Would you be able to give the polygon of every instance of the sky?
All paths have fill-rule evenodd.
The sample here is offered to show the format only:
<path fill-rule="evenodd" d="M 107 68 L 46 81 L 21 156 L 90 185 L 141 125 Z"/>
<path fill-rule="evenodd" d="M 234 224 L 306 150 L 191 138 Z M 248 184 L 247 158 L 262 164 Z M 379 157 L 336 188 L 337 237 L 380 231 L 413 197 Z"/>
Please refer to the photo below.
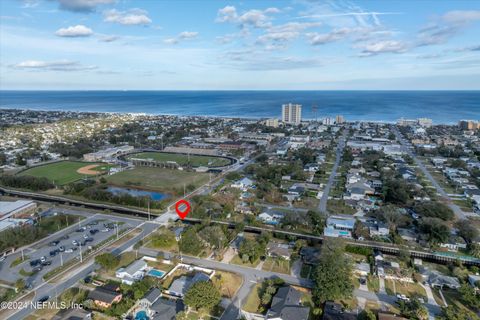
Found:
<path fill-rule="evenodd" d="M 0 8 L 0 90 L 272 90 L 480 90 L 480 1 L 405 0 L 397 1 L 323 1 L 319 0 L 263 1 L 203 1 L 79 0 L 1 0 Z"/>

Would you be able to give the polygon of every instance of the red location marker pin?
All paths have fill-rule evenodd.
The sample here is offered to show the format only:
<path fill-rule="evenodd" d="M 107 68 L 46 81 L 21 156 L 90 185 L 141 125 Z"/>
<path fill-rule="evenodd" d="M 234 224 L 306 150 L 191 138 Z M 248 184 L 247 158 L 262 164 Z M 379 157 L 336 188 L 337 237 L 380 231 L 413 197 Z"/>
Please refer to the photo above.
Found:
<path fill-rule="evenodd" d="M 191 208 L 190 203 L 187 201 L 183 199 L 180 200 L 175 203 L 175 209 L 179 217 L 183 220 L 188 214 Z"/>

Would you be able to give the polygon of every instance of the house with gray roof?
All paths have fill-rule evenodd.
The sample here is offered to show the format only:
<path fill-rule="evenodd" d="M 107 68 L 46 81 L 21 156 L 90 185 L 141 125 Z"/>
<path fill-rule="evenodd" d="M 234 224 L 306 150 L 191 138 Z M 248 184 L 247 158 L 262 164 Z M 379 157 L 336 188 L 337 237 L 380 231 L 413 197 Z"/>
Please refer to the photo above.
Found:
<path fill-rule="evenodd" d="M 266 315 L 266 319 L 279 320 L 307 320 L 310 312 L 310 308 L 302 305 L 302 298 L 303 294 L 299 291 L 290 286 L 279 288 L 272 300 L 271 307 L 268 311 Z"/>
<path fill-rule="evenodd" d="M 173 281 L 170 287 L 167 291 L 168 294 L 176 297 L 183 298 L 186 293 L 191 286 L 195 283 L 201 281 L 210 281 L 209 276 L 202 272 L 198 272 L 193 276 L 182 276 Z"/>

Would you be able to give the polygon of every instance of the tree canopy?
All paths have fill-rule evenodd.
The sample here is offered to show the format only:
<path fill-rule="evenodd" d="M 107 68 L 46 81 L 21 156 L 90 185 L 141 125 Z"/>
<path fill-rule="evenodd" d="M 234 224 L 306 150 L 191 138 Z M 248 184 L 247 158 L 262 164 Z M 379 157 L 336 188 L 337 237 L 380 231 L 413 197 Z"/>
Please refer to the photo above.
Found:
<path fill-rule="evenodd" d="M 187 292 L 184 299 L 185 304 L 190 307 L 197 310 L 202 308 L 210 310 L 220 302 L 221 297 L 220 293 L 216 287 L 209 281 L 199 281 L 192 285 Z"/>

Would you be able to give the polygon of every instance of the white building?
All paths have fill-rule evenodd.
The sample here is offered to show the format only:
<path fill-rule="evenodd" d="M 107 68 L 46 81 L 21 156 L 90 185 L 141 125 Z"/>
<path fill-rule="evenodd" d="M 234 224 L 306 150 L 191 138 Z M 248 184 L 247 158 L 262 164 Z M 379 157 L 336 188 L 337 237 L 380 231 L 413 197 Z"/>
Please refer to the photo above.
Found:
<path fill-rule="evenodd" d="M 143 260 L 137 260 L 124 268 L 119 268 L 116 272 L 116 277 L 122 280 L 122 283 L 129 284 L 127 285 L 131 285 L 136 281 L 142 280 L 145 275 L 145 272 L 147 268 L 147 263 Z"/>
<path fill-rule="evenodd" d="M 288 103 L 290 104 L 286 104 L 282 105 L 282 120 L 284 123 L 293 124 L 297 125 L 301 123 L 301 116 L 302 108 L 300 104 L 296 104 Z"/>
<path fill-rule="evenodd" d="M 0 201 L 0 220 L 2 220 L 20 215 L 33 214 L 36 208 L 37 208 L 37 204 L 35 202 L 28 200 L 18 200 L 16 201 Z"/>

